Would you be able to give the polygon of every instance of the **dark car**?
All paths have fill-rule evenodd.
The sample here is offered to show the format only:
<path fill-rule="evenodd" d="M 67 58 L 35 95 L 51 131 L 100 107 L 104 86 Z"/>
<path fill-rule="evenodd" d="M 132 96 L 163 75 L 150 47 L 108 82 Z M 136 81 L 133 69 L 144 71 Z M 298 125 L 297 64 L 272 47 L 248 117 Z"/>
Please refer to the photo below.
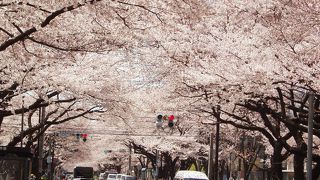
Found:
<path fill-rule="evenodd" d="M 74 180 L 93 180 L 93 172 L 94 172 L 92 167 L 83 167 L 77 166 L 79 167 L 75 167 L 74 170 L 73 174 Z"/>

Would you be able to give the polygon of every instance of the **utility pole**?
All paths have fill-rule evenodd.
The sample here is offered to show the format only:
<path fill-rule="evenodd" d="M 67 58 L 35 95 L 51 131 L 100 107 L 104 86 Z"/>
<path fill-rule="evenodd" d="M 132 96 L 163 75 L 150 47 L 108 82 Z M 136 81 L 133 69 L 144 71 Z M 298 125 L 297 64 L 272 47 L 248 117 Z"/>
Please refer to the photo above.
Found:
<path fill-rule="evenodd" d="M 53 149 L 52 144 L 52 137 L 49 137 L 49 149 L 47 159 L 48 166 L 47 168 L 48 180 L 51 180 L 51 175 L 52 171 L 51 173 L 52 165 L 52 147 Z"/>
<path fill-rule="evenodd" d="M 210 135 L 210 147 L 208 161 L 208 174 L 209 180 L 213 180 L 213 153 L 214 155 L 213 150 L 213 132 L 211 132 Z"/>
<path fill-rule="evenodd" d="M 48 168 L 47 170 L 48 174 L 48 180 L 52 180 L 53 179 L 54 171 L 54 158 L 55 142 L 55 133 L 53 133 L 49 138 L 49 154 L 47 158 Z"/>
<path fill-rule="evenodd" d="M 55 137 L 56 139 L 56 135 L 55 132 L 53 136 L 52 147 L 52 161 L 51 172 L 50 170 L 51 173 L 51 177 L 50 175 L 49 180 L 52 180 L 55 174 L 54 175 L 55 164 L 54 160 L 55 156 L 55 148 L 56 142 Z"/>
<path fill-rule="evenodd" d="M 129 170 L 128 174 L 131 175 L 131 162 L 132 158 L 131 160 L 132 156 L 131 158 L 132 154 L 132 146 L 130 143 L 129 150 L 129 163 L 128 172 Z"/>
<path fill-rule="evenodd" d="M 217 106 L 216 115 L 217 122 L 216 125 L 216 130 L 215 147 L 215 162 L 214 171 L 215 169 L 214 176 L 214 180 L 219 180 L 219 149 L 220 133 L 220 106 Z"/>
<path fill-rule="evenodd" d="M 24 123 L 24 95 L 22 95 L 22 109 L 21 124 L 21 147 L 23 147 L 23 137 Z"/>
<path fill-rule="evenodd" d="M 159 152 L 156 148 L 156 167 L 155 176 L 155 180 L 158 180 L 159 168 Z"/>
<path fill-rule="evenodd" d="M 39 151 L 38 160 L 38 177 L 40 178 L 42 176 L 43 166 L 43 151 L 44 137 L 44 133 L 42 133 L 42 128 L 40 128 L 38 132 L 43 134 L 39 137 L 38 144 L 38 153 Z M 42 124 L 44 123 L 45 115 L 45 107 L 40 107 L 39 110 L 39 124 L 43 125 Z"/>
<path fill-rule="evenodd" d="M 244 180 L 245 174 L 244 163 L 244 159 L 240 158 L 239 157 L 238 166 L 238 173 L 239 173 L 238 175 L 240 180 Z M 245 133 L 243 132 L 240 138 L 241 138 L 240 145 L 240 154 L 243 155 L 244 158 L 244 154 L 245 138 Z"/>
<path fill-rule="evenodd" d="M 314 109 L 314 98 L 315 96 L 313 92 L 310 92 L 309 95 L 309 104 L 308 121 L 308 137 L 307 154 L 307 180 L 312 180 L 312 153 L 313 135 L 313 127 Z"/>

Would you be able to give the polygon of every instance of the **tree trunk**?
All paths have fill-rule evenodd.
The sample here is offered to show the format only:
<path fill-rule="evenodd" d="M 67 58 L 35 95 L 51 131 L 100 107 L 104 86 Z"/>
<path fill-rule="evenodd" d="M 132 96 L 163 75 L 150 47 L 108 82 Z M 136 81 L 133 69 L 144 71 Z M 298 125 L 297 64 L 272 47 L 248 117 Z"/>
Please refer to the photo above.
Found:
<path fill-rule="evenodd" d="M 271 175 L 273 180 L 283 180 L 282 165 L 282 159 L 281 152 L 283 148 L 279 142 L 276 142 L 274 148 L 274 150 L 271 162 Z"/>
<path fill-rule="evenodd" d="M 0 127 L 1 127 L 4 117 L 5 116 L 0 116 Z"/>
<path fill-rule="evenodd" d="M 294 154 L 294 179 L 299 179 L 303 180 L 305 178 L 304 173 L 304 159 L 305 159 L 303 155 L 299 154 L 295 153 L 297 154 Z"/>
<path fill-rule="evenodd" d="M 220 166 L 219 173 L 219 179 L 217 180 L 222 180 L 225 172 L 226 170 L 226 161 L 222 160 L 221 159 L 220 164 L 219 168 Z"/>
<path fill-rule="evenodd" d="M 317 180 L 320 175 L 320 162 L 317 162 L 315 166 L 313 167 L 312 172 L 312 180 Z"/>
<path fill-rule="evenodd" d="M 249 174 L 251 173 L 248 173 L 248 167 L 249 169 L 248 165 L 249 166 L 248 162 L 244 159 L 243 160 L 243 165 L 244 171 L 243 169 L 244 173 L 244 180 L 249 180 Z"/>

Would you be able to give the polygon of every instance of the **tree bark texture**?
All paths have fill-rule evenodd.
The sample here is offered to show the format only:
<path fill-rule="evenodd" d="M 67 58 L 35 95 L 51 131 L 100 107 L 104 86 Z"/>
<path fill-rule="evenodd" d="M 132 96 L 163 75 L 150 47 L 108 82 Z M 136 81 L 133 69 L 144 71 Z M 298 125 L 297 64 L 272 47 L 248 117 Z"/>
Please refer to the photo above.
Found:
<path fill-rule="evenodd" d="M 282 159 L 281 152 L 283 148 L 279 142 L 276 142 L 274 148 L 274 150 L 271 162 L 272 163 L 271 166 L 272 179 L 275 180 L 283 180 L 282 165 Z"/>
<path fill-rule="evenodd" d="M 305 179 L 304 170 L 304 161 L 305 157 L 303 155 L 296 153 L 293 158 L 294 158 L 294 179 L 301 179 L 301 180 Z"/>
<path fill-rule="evenodd" d="M 312 180 L 317 180 L 320 175 L 320 162 L 317 162 L 315 166 L 313 167 L 312 174 Z"/>

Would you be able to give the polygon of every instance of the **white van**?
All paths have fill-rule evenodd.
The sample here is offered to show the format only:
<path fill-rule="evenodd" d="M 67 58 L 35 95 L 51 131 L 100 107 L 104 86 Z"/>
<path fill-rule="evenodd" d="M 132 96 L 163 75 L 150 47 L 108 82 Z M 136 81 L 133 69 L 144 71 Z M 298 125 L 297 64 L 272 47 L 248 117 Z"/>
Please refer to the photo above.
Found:
<path fill-rule="evenodd" d="M 107 176 L 106 178 L 107 174 L 105 173 L 100 173 L 99 176 L 99 180 L 106 180 Z"/>
<path fill-rule="evenodd" d="M 121 180 L 122 175 L 126 175 L 124 174 L 117 174 L 116 176 L 116 180 Z"/>
<path fill-rule="evenodd" d="M 121 180 L 136 180 L 136 177 L 129 175 L 122 175 L 121 178 Z"/>
<path fill-rule="evenodd" d="M 108 174 L 107 179 L 108 180 L 116 180 L 117 178 L 117 174 Z"/>
<path fill-rule="evenodd" d="M 208 178 L 206 174 L 202 172 L 196 171 L 181 170 L 177 172 L 174 178 L 174 180 L 208 180 Z"/>

